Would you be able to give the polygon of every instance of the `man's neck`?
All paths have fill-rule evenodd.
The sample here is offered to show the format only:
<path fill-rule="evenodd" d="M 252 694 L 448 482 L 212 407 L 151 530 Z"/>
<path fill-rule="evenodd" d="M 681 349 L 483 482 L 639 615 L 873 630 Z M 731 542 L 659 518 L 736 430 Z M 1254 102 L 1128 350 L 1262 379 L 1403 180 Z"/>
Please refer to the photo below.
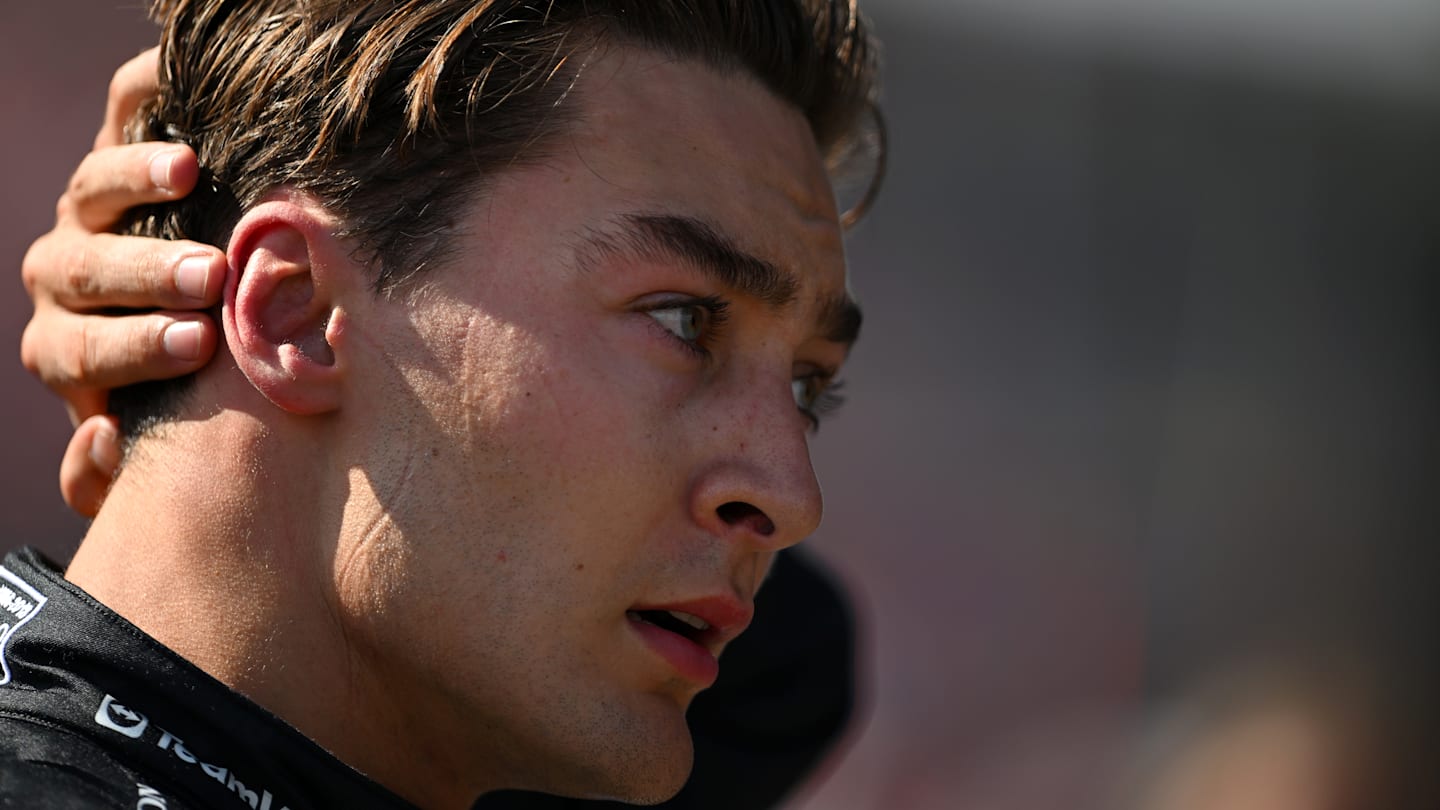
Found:
<path fill-rule="evenodd" d="M 224 410 L 203 420 L 172 423 L 138 443 L 67 571 L 67 578 L 135 625 L 212 676 L 271 711 L 351 765 L 421 806 L 469 806 L 476 774 L 454 772 L 403 711 L 386 698 L 396 687 L 373 658 L 362 632 L 351 626 L 336 589 L 350 567 L 350 557 L 385 511 L 364 480 L 344 473 L 351 468 L 332 442 L 281 439 L 250 415 Z"/>
<path fill-rule="evenodd" d="M 286 580 L 304 572 L 306 566 L 294 551 L 309 545 L 292 542 L 310 531 L 302 514 L 278 511 L 274 492 L 261 487 L 257 477 L 263 451 L 262 431 L 243 416 L 223 413 L 202 423 L 168 423 L 138 442 L 66 573 L 69 579 L 150 634 L 224 682 L 243 686 L 252 656 L 269 656 L 266 627 L 280 620 L 295 595 Z"/>
<path fill-rule="evenodd" d="M 364 716 L 346 707 L 365 698 L 366 684 L 357 682 L 343 631 L 335 617 L 326 575 L 340 527 L 339 506 L 322 477 L 296 467 L 297 457 L 278 460 L 266 429 L 248 416 L 229 411 L 202 421 L 168 424 L 138 442 L 67 571 L 67 578 L 135 625 L 212 676 L 264 706 L 325 745 L 347 733 L 336 725 L 337 718 Z"/>

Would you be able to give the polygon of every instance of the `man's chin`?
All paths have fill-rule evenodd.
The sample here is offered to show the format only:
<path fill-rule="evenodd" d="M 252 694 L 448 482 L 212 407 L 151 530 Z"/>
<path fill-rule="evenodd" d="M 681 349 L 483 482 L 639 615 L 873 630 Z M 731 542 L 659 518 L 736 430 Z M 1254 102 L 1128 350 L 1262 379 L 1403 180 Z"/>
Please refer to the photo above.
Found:
<path fill-rule="evenodd" d="M 578 798 L 605 799 L 640 805 L 651 805 L 663 802 L 675 796 L 683 787 L 688 779 L 693 766 L 693 744 L 687 727 L 682 729 L 681 733 L 671 736 L 662 734 L 622 752 L 612 751 L 603 773 L 590 773 L 590 789 L 578 791 Z"/>

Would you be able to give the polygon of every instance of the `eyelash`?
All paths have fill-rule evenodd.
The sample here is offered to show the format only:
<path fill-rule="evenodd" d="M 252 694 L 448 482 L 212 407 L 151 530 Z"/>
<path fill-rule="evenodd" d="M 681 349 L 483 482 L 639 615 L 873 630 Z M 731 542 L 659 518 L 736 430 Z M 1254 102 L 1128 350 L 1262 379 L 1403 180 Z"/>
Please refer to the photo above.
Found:
<path fill-rule="evenodd" d="M 809 407 L 800 406 L 797 402 L 797 408 L 810 423 L 810 431 L 818 433 L 823 420 L 837 411 L 847 401 L 841 390 L 844 386 L 844 380 L 831 380 L 828 375 L 816 374 L 797 378 L 794 382 L 803 383 L 811 383 L 824 386 L 815 396 Z"/>
<path fill-rule="evenodd" d="M 713 354 L 706 344 L 717 340 L 728 320 L 728 301 L 716 295 L 666 301 L 645 311 L 653 317 L 655 312 L 695 309 L 705 311 L 705 320 L 700 329 L 700 336 L 691 341 L 682 337 L 656 319 L 655 324 L 678 345 L 698 358 L 709 361 Z M 819 387 L 808 407 L 796 402 L 797 409 L 809 421 L 811 432 L 818 432 L 822 420 L 837 411 L 845 402 L 845 396 L 839 392 L 845 384 L 840 380 L 832 380 L 828 373 L 816 372 L 793 379 L 792 385 L 799 384 L 806 388 Z"/>

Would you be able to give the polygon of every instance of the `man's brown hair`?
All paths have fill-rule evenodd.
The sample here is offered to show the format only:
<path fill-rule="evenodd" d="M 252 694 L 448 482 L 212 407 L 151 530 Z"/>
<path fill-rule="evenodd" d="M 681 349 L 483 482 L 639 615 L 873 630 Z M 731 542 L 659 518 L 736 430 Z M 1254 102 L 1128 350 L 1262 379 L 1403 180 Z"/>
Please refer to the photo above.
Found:
<path fill-rule="evenodd" d="M 132 233 L 221 244 L 242 213 L 272 189 L 284 184 L 312 194 L 330 207 L 373 269 L 376 292 L 387 292 L 443 255 L 448 230 L 463 198 L 483 192 L 486 176 L 509 165 L 543 157 L 545 148 L 573 124 L 574 105 L 564 103 L 590 52 L 599 46 L 634 45 L 701 62 L 723 72 L 746 72 L 805 114 L 821 150 L 832 166 L 855 156 L 857 136 L 875 106 L 875 48 L 853 0 L 276 0 L 156 0 L 151 12 L 162 24 L 159 94 L 136 114 L 127 133 L 129 140 L 179 140 L 195 148 L 203 174 L 195 192 L 183 200 L 137 210 L 129 229 Z M 192 377 L 119 389 L 111 401 L 131 439 L 174 414 Z"/>

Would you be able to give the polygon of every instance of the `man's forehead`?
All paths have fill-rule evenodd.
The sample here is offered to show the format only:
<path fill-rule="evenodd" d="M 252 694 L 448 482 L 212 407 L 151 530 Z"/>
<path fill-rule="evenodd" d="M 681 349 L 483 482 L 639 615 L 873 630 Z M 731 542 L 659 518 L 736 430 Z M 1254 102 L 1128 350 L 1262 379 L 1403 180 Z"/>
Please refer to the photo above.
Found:
<path fill-rule="evenodd" d="M 583 113 L 576 126 L 576 148 L 628 145 L 645 158 L 644 163 L 663 170 L 675 182 L 709 182 L 717 191 L 744 187 L 778 196 L 804 218 L 828 224 L 839 220 L 826 169 L 808 122 L 801 111 L 779 97 L 742 69 L 721 70 L 697 60 L 676 58 L 643 48 L 621 47 L 607 51 L 583 69 L 575 87 Z M 694 169 L 704 169 L 705 181 L 693 175 Z"/>

